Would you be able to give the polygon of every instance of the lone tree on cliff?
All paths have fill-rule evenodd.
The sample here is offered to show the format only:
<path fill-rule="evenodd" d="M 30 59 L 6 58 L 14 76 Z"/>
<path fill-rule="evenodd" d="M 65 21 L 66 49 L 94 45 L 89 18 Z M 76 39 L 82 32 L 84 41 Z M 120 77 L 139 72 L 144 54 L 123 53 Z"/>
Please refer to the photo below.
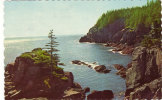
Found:
<path fill-rule="evenodd" d="M 50 30 L 49 35 L 48 33 L 48 38 L 51 40 L 44 46 L 48 47 L 44 49 L 48 49 L 46 50 L 48 51 L 50 55 L 50 59 L 51 73 L 53 70 L 53 68 L 55 65 L 56 67 L 59 61 L 59 57 L 58 54 L 55 53 L 58 51 L 55 47 L 57 47 L 58 43 L 58 42 L 55 41 L 56 38 L 54 34 L 53 35 L 53 30 Z"/>

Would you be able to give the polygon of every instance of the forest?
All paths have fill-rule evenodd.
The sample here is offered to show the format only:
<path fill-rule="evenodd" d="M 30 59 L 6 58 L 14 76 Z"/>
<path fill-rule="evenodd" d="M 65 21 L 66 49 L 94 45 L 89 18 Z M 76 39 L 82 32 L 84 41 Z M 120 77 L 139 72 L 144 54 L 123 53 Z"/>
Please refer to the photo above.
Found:
<path fill-rule="evenodd" d="M 98 20 L 95 26 L 99 29 L 101 29 L 112 23 L 116 20 L 119 19 L 123 19 L 125 20 L 125 24 L 126 28 L 136 29 L 139 24 L 145 25 L 145 27 L 150 27 L 154 22 L 158 22 L 156 23 L 160 24 L 161 12 L 160 14 L 161 10 L 160 0 L 152 0 L 150 1 L 148 0 L 146 5 L 145 5 L 141 7 L 124 8 L 115 10 L 107 11 L 107 12 L 102 14 L 102 15 Z"/>

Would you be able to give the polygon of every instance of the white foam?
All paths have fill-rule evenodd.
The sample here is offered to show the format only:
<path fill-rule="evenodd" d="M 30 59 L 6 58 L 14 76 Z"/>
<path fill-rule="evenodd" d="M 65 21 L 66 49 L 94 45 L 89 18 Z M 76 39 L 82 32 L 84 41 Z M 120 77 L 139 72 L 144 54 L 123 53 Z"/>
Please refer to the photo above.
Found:
<path fill-rule="evenodd" d="M 84 62 L 85 63 L 89 65 L 94 69 L 96 66 L 98 66 L 96 61 L 96 64 L 90 63 L 89 62 Z M 82 61 L 83 62 L 83 61 Z"/>
<path fill-rule="evenodd" d="M 88 67 L 90 65 L 92 67 L 89 67 L 93 69 L 97 66 L 98 66 L 96 61 L 96 64 L 90 63 L 91 62 L 80 61 L 83 62 L 88 65 L 80 64 Z M 78 66 L 80 65 L 76 64 L 74 65 L 78 65 Z M 72 61 L 71 64 L 73 64 Z"/>
<path fill-rule="evenodd" d="M 117 52 L 113 51 L 115 49 L 110 49 L 107 51 L 110 51 L 114 53 L 115 53 Z"/>

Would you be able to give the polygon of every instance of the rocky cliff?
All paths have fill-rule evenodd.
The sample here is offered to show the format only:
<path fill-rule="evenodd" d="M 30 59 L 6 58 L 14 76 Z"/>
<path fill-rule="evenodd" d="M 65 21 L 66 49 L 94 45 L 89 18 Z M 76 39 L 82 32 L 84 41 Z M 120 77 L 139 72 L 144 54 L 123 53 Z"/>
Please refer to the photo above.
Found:
<path fill-rule="evenodd" d="M 35 55 L 40 54 L 42 58 L 40 59 L 44 59 L 43 61 L 45 61 L 45 59 L 44 58 L 48 57 L 46 52 L 40 49 L 36 49 L 31 52 L 25 53 L 20 56 L 16 58 L 15 62 L 12 64 L 8 64 L 5 68 L 5 99 L 8 100 L 16 100 L 26 98 L 30 99 L 35 98 L 40 98 L 40 97 L 48 99 L 62 99 L 64 98 L 75 99 L 73 98 L 78 99 L 76 98 L 82 99 L 84 98 L 84 94 L 82 89 L 81 86 L 73 81 L 74 79 L 73 74 L 70 72 L 64 72 L 62 68 L 58 67 L 55 66 L 52 73 L 51 74 L 51 69 L 47 63 L 41 62 L 37 63 L 35 58 L 39 59 L 40 60 L 38 56 Z M 24 55 L 26 56 L 21 56 Z"/>
<path fill-rule="evenodd" d="M 132 55 L 132 62 L 131 67 L 127 69 L 126 74 L 126 85 L 127 89 L 125 94 L 126 98 L 131 100 L 134 99 L 149 99 L 147 100 L 154 99 L 161 99 L 162 97 L 161 93 L 162 87 L 162 76 L 161 78 L 162 72 L 162 53 L 160 49 L 156 48 L 152 48 L 150 49 L 143 47 L 139 46 L 141 47 L 136 47 Z"/>
<path fill-rule="evenodd" d="M 150 28 L 144 27 L 145 26 L 141 24 L 134 30 L 131 29 L 126 27 L 125 24 L 125 23 L 124 19 L 119 19 L 117 20 L 101 29 L 99 29 L 96 27 L 95 26 L 91 28 L 87 34 L 88 35 L 82 36 L 84 37 L 81 37 L 79 41 L 82 42 L 87 42 L 104 43 L 120 43 L 122 44 L 133 45 L 140 42 L 143 37 L 143 35 L 149 32 L 150 30 Z"/>

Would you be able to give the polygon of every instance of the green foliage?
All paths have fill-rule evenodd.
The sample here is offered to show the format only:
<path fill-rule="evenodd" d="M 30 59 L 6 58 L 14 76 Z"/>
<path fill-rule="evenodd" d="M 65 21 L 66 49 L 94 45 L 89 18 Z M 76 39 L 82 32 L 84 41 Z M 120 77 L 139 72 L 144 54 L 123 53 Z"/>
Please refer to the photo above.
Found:
<path fill-rule="evenodd" d="M 115 10 L 109 11 L 106 12 L 108 13 L 104 13 L 98 20 L 95 26 L 99 29 L 101 29 L 109 24 L 113 23 L 115 20 L 120 19 L 124 19 L 125 21 L 125 23 L 126 27 L 134 29 L 136 29 L 139 24 L 142 24 L 146 26 L 144 27 L 149 27 L 152 23 L 153 22 L 158 21 L 156 22 L 160 23 L 161 13 L 160 14 L 161 10 L 160 0 L 151 0 L 153 1 L 149 1 L 148 0 L 147 5 L 141 7 L 137 7 L 122 9 Z"/>
<path fill-rule="evenodd" d="M 53 68 L 55 71 L 59 72 L 63 72 L 63 68 L 59 67 L 58 67 L 54 65 Z"/>
<path fill-rule="evenodd" d="M 152 42 L 152 38 L 150 36 L 146 35 L 145 34 L 144 38 L 141 43 L 142 46 L 150 48 L 153 44 Z"/>
<path fill-rule="evenodd" d="M 161 43 L 160 38 L 156 39 L 154 39 L 151 37 L 147 35 L 145 35 L 143 41 L 142 39 L 141 45 L 145 47 L 150 48 L 153 46 L 155 46 L 160 47 Z"/>
<path fill-rule="evenodd" d="M 50 65 L 50 59 L 51 61 L 50 55 L 47 51 L 40 49 L 42 48 L 37 48 L 35 49 L 31 51 L 33 52 L 28 52 L 24 53 L 21 55 L 20 56 L 20 57 L 34 60 L 34 63 L 37 64 L 45 64 Z M 52 59 L 54 63 L 54 61 L 56 59 Z"/>
<path fill-rule="evenodd" d="M 49 83 L 50 79 L 48 78 L 44 80 L 44 84 L 49 88 L 51 88 L 51 87 Z"/>
<path fill-rule="evenodd" d="M 33 62 L 36 64 L 44 63 L 45 64 L 49 64 L 50 62 L 50 56 L 48 52 L 44 50 L 43 50 L 40 48 L 36 49 L 35 49 L 31 52 L 27 52 L 22 54 L 20 57 L 25 58 L 31 59 L 35 61 Z"/>
<path fill-rule="evenodd" d="M 44 63 L 49 64 L 50 58 L 49 54 L 44 50 L 38 50 L 33 52 L 35 55 L 36 56 L 32 59 L 35 61 L 35 64 Z"/>
<path fill-rule="evenodd" d="M 153 47 L 151 46 L 161 47 L 161 33 L 160 35 L 161 31 L 161 28 L 159 28 L 160 26 L 161 25 L 156 22 L 154 22 L 153 26 L 152 24 L 152 29 L 149 34 L 144 36 L 144 38 L 141 43 L 142 46 L 149 48 Z"/>
<path fill-rule="evenodd" d="M 24 53 L 23 53 L 20 57 L 28 59 L 32 59 L 32 54 L 28 52 Z"/>

